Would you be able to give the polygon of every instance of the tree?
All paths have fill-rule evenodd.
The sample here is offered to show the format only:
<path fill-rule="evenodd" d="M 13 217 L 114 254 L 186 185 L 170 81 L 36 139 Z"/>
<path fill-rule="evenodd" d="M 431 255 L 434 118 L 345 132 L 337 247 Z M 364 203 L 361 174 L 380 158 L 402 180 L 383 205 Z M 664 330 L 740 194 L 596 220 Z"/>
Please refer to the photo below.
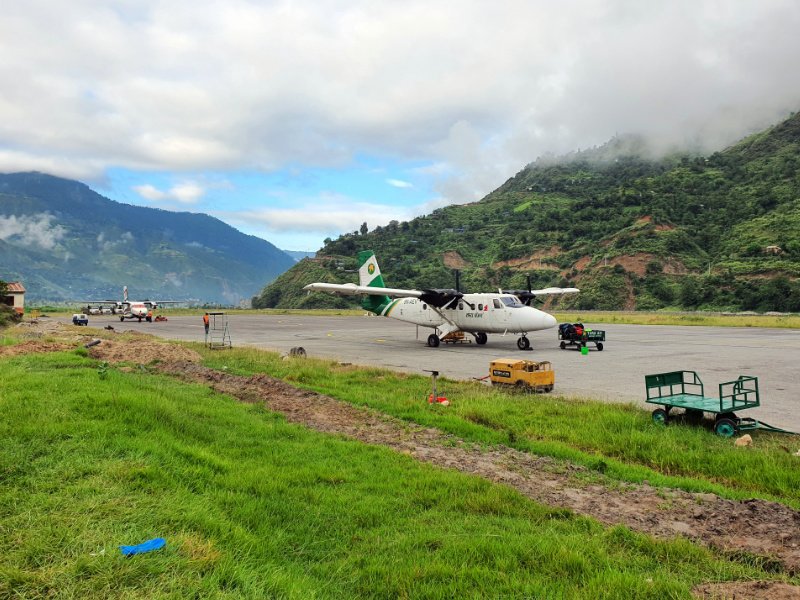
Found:
<path fill-rule="evenodd" d="M 0 298 L 6 297 L 8 290 L 7 282 L 3 281 L 5 280 L 0 279 Z"/>
<path fill-rule="evenodd" d="M 368 227 L 367 222 L 363 222 L 360 228 L 360 231 L 361 235 L 366 235 L 368 232 Z"/>

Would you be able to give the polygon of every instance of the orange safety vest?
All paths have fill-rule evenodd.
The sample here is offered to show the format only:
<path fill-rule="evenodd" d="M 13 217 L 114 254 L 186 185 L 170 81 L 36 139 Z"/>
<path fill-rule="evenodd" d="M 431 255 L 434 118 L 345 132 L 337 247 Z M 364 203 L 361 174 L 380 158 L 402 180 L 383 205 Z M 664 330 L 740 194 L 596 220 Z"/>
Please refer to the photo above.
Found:
<path fill-rule="evenodd" d="M 203 321 L 204 325 L 208 325 L 209 323 L 209 317 L 208 315 L 204 315 L 203 317 Z"/>

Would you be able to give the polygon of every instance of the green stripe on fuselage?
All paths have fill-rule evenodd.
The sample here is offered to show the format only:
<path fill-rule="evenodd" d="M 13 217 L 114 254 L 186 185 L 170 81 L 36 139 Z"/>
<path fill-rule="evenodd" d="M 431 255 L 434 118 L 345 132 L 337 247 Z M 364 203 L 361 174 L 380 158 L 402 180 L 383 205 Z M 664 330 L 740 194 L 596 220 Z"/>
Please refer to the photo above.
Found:
<path fill-rule="evenodd" d="M 402 299 L 396 299 L 392 301 L 391 301 L 381 314 L 383 316 L 390 316 L 391 311 L 399 304 Z"/>

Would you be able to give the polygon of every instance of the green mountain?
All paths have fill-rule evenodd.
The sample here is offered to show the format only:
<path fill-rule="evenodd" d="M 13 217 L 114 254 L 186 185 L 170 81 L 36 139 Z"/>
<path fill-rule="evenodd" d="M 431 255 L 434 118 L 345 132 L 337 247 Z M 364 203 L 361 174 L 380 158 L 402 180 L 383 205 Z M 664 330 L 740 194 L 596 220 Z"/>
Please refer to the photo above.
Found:
<path fill-rule="evenodd" d="M 0 176 L 0 279 L 21 280 L 26 287 L 28 301 L 52 301 L 121 298 L 122 285 L 128 285 L 132 298 L 182 299 L 213 303 L 234 304 L 250 299 L 261 287 L 294 264 L 292 258 L 265 240 L 244 234 L 209 215 L 167 211 L 119 203 L 100 196 L 84 184 L 39 173 L 14 173 Z"/>
<path fill-rule="evenodd" d="M 800 114 L 777 125 L 710 156 L 674 155 L 659 159 L 647 158 L 644 142 L 635 138 L 616 138 L 602 147 L 558 158 L 541 159 L 527 166 L 479 202 L 446 207 L 405 223 L 394 222 L 363 235 L 348 233 L 326 244 L 313 260 L 304 260 L 263 290 L 253 302 L 258 306 L 316 306 L 340 304 L 345 300 L 317 294 L 308 297 L 299 291 L 303 284 L 317 280 L 336 282 L 355 281 L 355 253 L 361 249 L 374 249 L 389 287 L 454 287 L 453 268 L 461 269 L 462 288 L 468 291 L 523 287 L 529 274 L 535 287 L 553 285 L 581 287 L 582 293 L 562 300 L 563 305 L 586 309 L 653 309 L 666 308 L 800 311 Z"/>

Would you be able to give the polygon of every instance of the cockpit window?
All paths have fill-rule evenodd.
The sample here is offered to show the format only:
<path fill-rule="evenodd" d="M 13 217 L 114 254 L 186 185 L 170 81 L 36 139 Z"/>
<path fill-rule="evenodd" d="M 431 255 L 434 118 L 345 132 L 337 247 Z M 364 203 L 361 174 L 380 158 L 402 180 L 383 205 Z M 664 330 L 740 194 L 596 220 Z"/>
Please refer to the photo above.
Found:
<path fill-rule="evenodd" d="M 503 308 L 503 305 L 497 298 L 493 299 L 493 305 L 495 309 L 499 309 Z"/>
<path fill-rule="evenodd" d="M 501 298 L 502 302 L 507 306 L 513 308 L 522 307 L 523 305 L 516 296 L 505 296 Z"/>

